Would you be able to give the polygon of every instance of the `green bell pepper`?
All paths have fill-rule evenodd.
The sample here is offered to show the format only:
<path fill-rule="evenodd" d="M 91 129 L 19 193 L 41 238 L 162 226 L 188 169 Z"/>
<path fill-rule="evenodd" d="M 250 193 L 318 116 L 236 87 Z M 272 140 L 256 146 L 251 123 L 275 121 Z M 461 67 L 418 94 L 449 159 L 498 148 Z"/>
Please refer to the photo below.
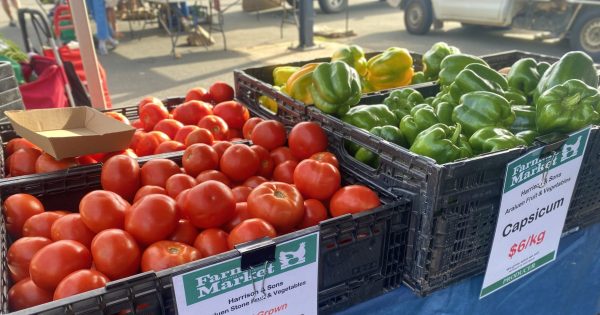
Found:
<path fill-rule="evenodd" d="M 510 88 L 508 89 L 510 90 L 504 92 L 503 96 L 508 100 L 511 105 L 526 105 L 529 103 L 527 97 L 521 92 L 517 90 Z"/>
<path fill-rule="evenodd" d="M 438 79 L 438 75 L 440 71 L 441 63 L 444 58 L 448 56 L 460 53 L 460 51 L 457 47 L 451 46 L 444 42 L 437 42 L 423 55 L 422 59 L 424 78 L 425 76 L 426 81 L 434 81 Z"/>
<path fill-rule="evenodd" d="M 435 98 L 436 97 L 430 96 L 423 99 L 425 100 L 422 102 L 430 105 L 432 105 Z"/>
<path fill-rule="evenodd" d="M 441 123 L 443 123 L 447 125 L 451 125 L 455 122 L 452 121 L 452 114 L 455 108 L 454 104 L 447 102 L 444 101 L 437 103 L 435 107 L 435 113 Z"/>
<path fill-rule="evenodd" d="M 435 113 L 434 108 L 427 104 L 420 104 L 412 108 L 410 115 L 404 116 L 400 122 L 400 129 L 409 144 L 412 144 L 419 133 L 424 130 L 435 124 L 440 122 L 436 114 Z"/>
<path fill-rule="evenodd" d="M 469 142 L 473 150 L 476 154 L 498 151 L 514 148 L 522 145 L 526 145 L 525 141 L 517 137 L 506 129 L 494 127 L 484 127 L 476 132 L 469 138 Z"/>
<path fill-rule="evenodd" d="M 353 107 L 342 117 L 342 121 L 346 122 L 357 127 L 368 131 L 377 126 L 384 126 L 386 125 L 399 126 L 399 120 L 393 112 L 389 110 L 387 106 L 383 104 L 378 104 L 376 105 L 361 105 Z"/>
<path fill-rule="evenodd" d="M 288 66 L 283 66 L 279 67 L 276 67 L 273 71 L 274 86 L 276 86 L 281 87 L 285 85 L 288 80 L 296 71 L 300 70 L 300 67 Z"/>
<path fill-rule="evenodd" d="M 549 69 L 551 65 L 547 62 L 539 62 L 537 67 L 538 73 L 539 71 L 540 76 L 543 76 L 545 72 Z"/>
<path fill-rule="evenodd" d="M 528 96 L 532 95 L 541 77 L 540 71 L 538 68 L 538 63 L 532 58 L 525 58 L 517 61 L 512 65 L 510 70 L 507 76 L 508 83 L 510 87 L 523 93 Z"/>
<path fill-rule="evenodd" d="M 532 145 L 537 137 L 539 136 L 539 133 L 535 130 L 524 130 L 526 131 L 522 131 L 515 134 L 516 137 L 524 141 L 528 147 L 529 146 Z"/>
<path fill-rule="evenodd" d="M 405 89 L 395 90 L 390 93 L 388 97 L 384 99 L 383 103 L 397 116 L 399 120 L 405 116 L 410 114 L 411 109 L 416 105 L 423 103 L 424 99 L 420 92 L 411 88 L 407 88 Z"/>
<path fill-rule="evenodd" d="M 459 123 L 455 129 L 444 124 L 440 123 L 429 127 L 421 132 L 416 138 L 410 149 L 411 152 L 432 158 L 439 164 L 442 164 L 454 161 L 458 159 L 472 156 L 472 152 L 469 144 L 465 137 L 461 137 L 461 128 Z"/>
<path fill-rule="evenodd" d="M 374 135 L 378 136 L 387 141 L 404 147 L 408 147 L 406 140 L 400 130 L 400 129 L 394 126 L 379 126 L 371 129 L 369 132 Z M 356 152 L 355 157 L 356 159 L 375 168 L 379 167 L 379 157 L 373 152 L 363 147 L 362 147 Z"/>
<path fill-rule="evenodd" d="M 323 63 L 316 67 L 312 74 L 312 78 L 313 84 L 309 87 L 315 106 L 322 111 L 326 113 L 338 116 L 344 115 L 349 109 L 360 101 L 361 93 L 360 80 L 356 71 L 346 63 L 341 61 L 337 61 L 330 63 Z"/>
<path fill-rule="evenodd" d="M 522 105 L 513 105 L 511 107 L 514 113 L 516 118 L 512 124 L 508 129 L 515 134 L 522 131 L 531 130 L 536 130 L 536 108 L 532 106 Z"/>
<path fill-rule="evenodd" d="M 569 133 L 580 129 L 590 124 L 599 122 L 600 116 L 598 112 L 600 101 L 600 95 L 597 89 L 589 86 L 581 80 L 573 79 L 545 91 L 539 98 L 536 103 L 536 108 L 537 112 L 536 119 L 537 130 L 542 134 L 552 132 Z"/>
<path fill-rule="evenodd" d="M 423 83 L 430 81 L 431 80 L 427 80 L 423 72 L 421 71 L 414 73 L 412 78 L 411 80 L 411 85 Z"/>
<path fill-rule="evenodd" d="M 534 103 L 546 91 L 557 85 L 562 84 L 571 79 L 577 79 L 582 81 L 588 85 L 595 88 L 598 87 L 598 74 L 591 57 L 585 53 L 580 51 L 573 51 L 565 54 L 544 73 L 535 89 L 533 93 L 533 97 Z"/>
<path fill-rule="evenodd" d="M 479 91 L 486 91 L 495 93 L 503 96 L 505 88 L 507 88 L 507 83 L 505 78 L 494 70 L 480 64 L 472 64 L 469 65 L 457 75 L 454 81 L 450 86 L 449 92 L 454 102 L 459 102 L 462 95 L 470 92 Z"/>
<path fill-rule="evenodd" d="M 452 120 L 456 123 L 461 123 L 464 135 L 470 136 L 478 130 L 485 127 L 501 127 L 505 128 L 511 125 L 515 119 L 515 113 L 513 112 L 509 103 L 505 98 L 495 93 L 484 91 L 476 91 L 463 95 L 458 106 L 454 108 L 452 115 Z"/>
<path fill-rule="evenodd" d="M 367 69 L 367 61 L 363 50 L 360 46 L 356 45 L 352 45 L 344 47 L 337 50 L 333 53 L 331 58 L 331 62 L 338 61 L 342 61 L 346 63 L 350 66 L 355 69 L 360 76 L 365 76 Z"/>
<path fill-rule="evenodd" d="M 439 78 L 439 83 L 444 86 L 448 86 L 453 83 L 457 75 L 469 64 L 478 63 L 484 65 L 488 64 L 483 60 L 481 58 L 470 55 L 462 54 L 453 54 L 445 57 L 442 61 L 440 65 Z"/>

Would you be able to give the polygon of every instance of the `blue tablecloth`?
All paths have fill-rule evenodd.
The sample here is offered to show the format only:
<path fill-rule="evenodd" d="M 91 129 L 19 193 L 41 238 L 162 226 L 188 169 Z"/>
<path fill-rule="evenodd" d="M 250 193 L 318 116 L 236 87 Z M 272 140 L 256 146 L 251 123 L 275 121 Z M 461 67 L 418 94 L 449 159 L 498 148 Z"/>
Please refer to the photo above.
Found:
<path fill-rule="evenodd" d="M 381 296 L 355 306 L 340 313 L 345 315 L 356 314 L 409 314 L 413 315 L 424 314 L 522 314 L 526 315 L 535 314 L 551 315 L 556 314 L 600 314 L 600 223 L 561 238 L 557 259 L 544 267 L 481 300 L 478 299 L 483 280 L 483 275 L 464 280 L 448 288 L 435 292 L 424 298 L 417 297 L 407 287 L 402 287 Z"/>

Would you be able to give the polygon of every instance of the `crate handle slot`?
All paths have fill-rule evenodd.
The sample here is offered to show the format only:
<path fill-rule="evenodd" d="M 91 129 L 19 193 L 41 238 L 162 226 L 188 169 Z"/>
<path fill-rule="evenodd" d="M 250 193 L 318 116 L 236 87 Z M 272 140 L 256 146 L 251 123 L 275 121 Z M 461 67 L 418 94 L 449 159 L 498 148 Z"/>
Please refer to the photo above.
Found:
<path fill-rule="evenodd" d="M 246 270 L 258 265 L 264 264 L 267 262 L 271 262 L 275 261 L 275 255 L 276 243 L 271 239 L 266 237 L 254 241 L 248 242 L 241 244 L 235 246 L 235 249 L 240 253 L 241 257 L 241 269 Z"/>
<path fill-rule="evenodd" d="M 155 273 L 151 271 L 146 272 L 142 273 L 136 275 L 125 278 L 110 282 L 106 285 L 106 289 L 109 290 L 115 288 L 131 287 L 138 283 L 142 283 L 150 281 L 155 281 L 157 278 Z"/>

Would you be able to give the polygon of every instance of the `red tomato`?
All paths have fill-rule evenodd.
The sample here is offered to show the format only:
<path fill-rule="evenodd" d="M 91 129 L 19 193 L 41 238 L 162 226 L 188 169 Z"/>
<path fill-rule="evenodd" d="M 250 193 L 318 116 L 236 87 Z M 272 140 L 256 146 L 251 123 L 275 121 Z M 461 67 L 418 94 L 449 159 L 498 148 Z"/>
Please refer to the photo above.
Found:
<path fill-rule="evenodd" d="M 100 232 L 93 240 L 91 246 L 91 251 L 95 268 L 107 276 L 110 280 L 115 280 L 127 277 L 138 273 L 141 256 L 141 251 L 133 236 L 127 232 L 119 229 L 110 229 Z"/>
<path fill-rule="evenodd" d="M 328 141 L 327 136 L 319 124 L 312 122 L 302 122 L 295 125 L 290 132 L 288 139 L 288 145 L 293 155 L 300 160 L 309 158 L 313 154 L 327 150 Z"/>
<path fill-rule="evenodd" d="M 21 148 L 9 156 L 7 162 L 7 166 L 8 174 L 13 177 L 16 176 L 28 175 L 36 173 L 36 163 L 39 157 L 42 153 L 39 149 L 31 148 Z"/>
<path fill-rule="evenodd" d="M 276 166 L 273 173 L 273 180 L 290 184 L 294 184 L 294 177 L 293 179 L 294 172 L 299 163 L 294 160 L 288 160 Z"/>
<path fill-rule="evenodd" d="M 192 177 L 186 174 L 176 174 L 168 178 L 166 185 L 166 190 L 168 195 L 173 198 L 176 198 L 178 194 L 185 190 L 193 187 L 197 184 L 196 180 Z"/>
<path fill-rule="evenodd" d="M 131 126 L 139 130 L 143 130 L 143 124 L 141 120 L 139 119 L 137 119 L 131 122 Z"/>
<path fill-rule="evenodd" d="M 141 270 L 142 272 L 151 271 L 159 271 L 177 266 L 200 259 L 202 257 L 199 251 L 193 247 L 179 242 L 167 241 L 158 241 L 147 248 L 142 255 Z"/>
<path fill-rule="evenodd" d="M 191 189 L 187 189 L 183 191 L 176 197 L 176 207 L 179 217 L 183 219 L 189 220 L 189 213 L 188 215 L 185 211 L 184 204 L 186 201 L 187 196 L 190 190 Z"/>
<path fill-rule="evenodd" d="M 212 170 L 216 169 L 219 164 L 219 157 L 216 151 L 210 146 L 206 144 L 194 144 L 185 149 L 182 159 L 182 164 L 187 174 L 195 177 L 203 171 L 208 170 Z"/>
<path fill-rule="evenodd" d="M 188 91 L 185 98 L 185 102 L 187 102 L 191 100 L 197 100 L 209 103 L 213 102 L 211 94 L 205 89 L 201 87 L 197 87 L 189 90 Z"/>
<path fill-rule="evenodd" d="M 246 179 L 242 185 L 245 186 L 252 188 L 256 188 L 257 187 L 261 184 L 267 182 L 267 179 L 261 176 L 253 176 L 247 179 Z"/>
<path fill-rule="evenodd" d="M 77 161 L 73 158 L 68 158 L 57 160 L 51 156 L 46 153 L 42 153 L 36 161 L 35 167 L 36 173 L 43 173 L 61 170 L 76 166 L 77 166 Z"/>
<path fill-rule="evenodd" d="M 207 129 L 197 127 L 199 128 L 195 130 L 188 134 L 188 135 L 185 140 L 185 144 L 187 148 L 188 147 L 192 145 L 197 143 L 201 143 L 209 145 L 212 145 L 214 141 L 214 137 L 212 133 Z"/>
<path fill-rule="evenodd" d="M 244 125 L 242 129 L 242 132 L 244 139 L 251 140 L 252 133 L 256 125 L 261 122 L 264 121 L 262 118 L 256 117 L 252 117 L 247 120 Z"/>
<path fill-rule="evenodd" d="M 129 148 L 133 149 L 135 151 L 137 147 L 137 146 L 143 137 L 146 133 L 144 131 L 140 130 L 136 130 L 129 145 Z"/>
<path fill-rule="evenodd" d="M 163 142 L 171 140 L 167 135 L 162 132 L 158 131 L 152 131 L 147 133 L 143 136 L 139 142 L 136 147 L 135 152 L 138 156 L 143 156 L 152 155 L 156 150 L 156 148 Z"/>
<path fill-rule="evenodd" d="M 265 237 L 273 238 L 277 236 L 277 234 L 273 226 L 266 221 L 258 218 L 254 218 L 245 220 L 235 227 L 230 233 L 228 239 L 228 244 L 230 249 L 234 249 L 235 245 L 251 241 Z"/>
<path fill-rule="evenodd" d="M 234 195 L 234 199 L 235 199 L 237 203 L 244 202 L 246 202 L 248 196 L 253 189 L 249 187 L 245 186 L 238 186 L 234 188 L 233 187 L 232 191 Z"/>
<path fill-rule="evenodd" d="M 198 126 L 194 125 L 186 125 L 179 130 L 175 136 L 174 140 L 181 143 L 185 143 L 187 136 L 194 131 L 200 129 Z"/>
<path fill-rule="evenodd" d="M 131 149 L 126 149 L 126 150 L 110 152 L 105 154 L 104 153 L 100 161 L 99 162 L 105 163 L 107 160 L 114 156 L 121 155 L 126 156 L 131 158 L 136 159 L 138 158 L 137 154 Z"/>
<path fill-rule="evenodd" d="M 220 160 L 225 150 L 233 145 L 233 143 L 226 141 L 214 141 L 212 145 L 213 149 L 218 153 L 219 159 Z"/>
<path fill-rule="evenodd" d="M 51 228 L 51 238 L 53 241 L 66 240 L 72 240 L 80 243 L 89 248 L 91 242 L 95 235 L 96 234 L 85 225 L 80 214 L 78 213 L 73 213 L 61 217 L 55 221 Z"/>
<path fill-rule="evenodd" d="M 289 232 L 301 222 L 304 215 L 304 199 L 298 190 L 293 186 L 289 184 L 278 182 L 272 182 L 270 183 L 263 183 L 251 192 L 247 199 L 249 213 L 254 217 L 262 219 L 270 223 L 280 232 Z"/>
<path fill-rule="evenodd" d="M 170 177 L 181 172 L 180 167 L 173 161 L 166 159 L 154 159 L 145 163 L 141 168 L 141 184 L 145 186 L 146 185 L 153 185 L 158 186 L 164 188 L 169 177 Z"/>
<path fill-rule="evenodd" d="M 105 275 L 98 271 L 94 270 L 79 270 L 70 274 L 61 281 L 54 292 L 53 300 L 57 300 L 74 295 L 103 287 L 110 281 Z"/>
<path fill-rule="evenodd" d="M 178 220 L 177 229 L 168 237 L 168 241 L 169 240 L 186 244 L 192 246 L 194 245 L 194 242 L 198 234 L 198 230 L 190 221 L 185 219 Z"/>
<path fill-rule="evenodd" d="M 148 96 L 144 98 L 138 103 L 138 112 L 142 112 L 141 111 L 146 104 L 152 103 L 164 106 L 164 105 L 161 100 L 155 97 L 149 96 Z"/>
<path fill-rule="evenodd" d="M 185 150 L 186 146 L 183 144 L 179 142 L 171 140 L 162 143 L 157 147 L 154 153 L 155 154 L 160 154 L 173 152 L 177 152 Z"/>
<path fill-rule="evenodd" d="M 111 191 L 116 193 L 126 200 L 131 201 L 141 184 L 140 175 L 140 168 L 138 162 L 133 158 L 123 155 L 115 155 L 107 160 L 102 166 L 101 179 L 101 185 L 104 190 Z"/>
<path fill-rule="evenodd" d="M 173 117 L 185 125 L 196 125 L 204 117 L 208 115 L 213 115 L 213 110 L 212 105 L 202 101 L 198 100 L 189 100 L 175 108 L 173 112 Z"/>
<path fill-rule="evenodd" d="M 339 170 L 329 163 L 325 163 L 310 159 L 306 159 L 299 163 L 295 169 L 293 175 L 294 183 L 303 196 L 308 199 L 328 200 L 341 186 L 341 176 Z"/>
<path fill-rule="evenodd" d="M 161 104 L 151 103 L 147 103 L 141 109 L 139 115 L 141 120 L 144 127 L 144 130 L 148 132 L 153 130 L 156 124 L 161 120 L 169 118 L 169 113 L 165 106 Z"/>
<path fill-rule="evenodd" d="M 368 187 L 360 185 L 351 185 L 342 188 L 333 195 L 330 201 L 330 212 L 333 217 L 340 216 L 344 214 L 352 214 L 372 209 L 380 206 L 381 204 L 380 200 L 376 193 Z"/>
<path fill-rule="evenodd" d="M 207 229 L 201 232 L 194 241 L 193 245 L 200 253 L 203 257 L 207 257 L 219 254 L 228 251 L 229 249 L 227 241 L 228 237 L 228 233 L 220 229 L 214 228 L 210 228 L 212 229 Z"/>
<path fill-rule="evenodd" d="M 321 201 L 314 199 L 308 199 L 304 201 L 304 206 L 305 210 L 303 219 L 297 227 L 298 229 L 302 229 L 316 225 L 317 225 L 322 221 L 328 219 L 328 214 L 327 210 Z"/>
<path fill-rule="evenodd" d="M 149 185 L 145 186 L 142 186 L 137 192 L 133 200 L 134 203 L 138 201 L 144 197 L 149 195 L 156 194 L 168 195 L 168 194 L 165 188 L 157 186 Z"/>
<path fill-rule="evenodd" d="M 29 277 L 13 285 L 8 292 L 8 302 L 10 311 L 16 311 L 32 307 L 52 301 L 52 292 L 43 289 L 37 286 Z"/>
<path fill-rule="evenodd" d="M 110 191 L 100 190 L 96 190 L 85 195 L 80 202 L 79 207 L 79 211 L 83 222 L 89 229 L 95 233 L 99 233 L 103 230 L 115 228 L 123 229 L 124 225 L 124 216 L 126 211 L 131 205 L 119 195 Z"/>
<path fill-rule="evenodd" d="M 215 180 L 220 182 L 228 186 L 229 187 L 231 187 L 231 181 L 226 175 L 219 171 L 215 170 L 207 170 L 202 172 L 196 177 L 196 181 L 198 184 L 201 183 L 211 180 Z"/>
<path fill-rule="evenodd" d="M 134 203 L 125 214 L 125 230 L 131 234 L 141 245 L 149 245 L 160 240 L 165 239 L 174 232 L 177 226 L 178 218 L 175 201 L 166 195 L 154 194 L 145 197 Z"/>
<path fill-rule="evenodd" d="M 339 169 L 339 163 L 336 156 L 333 154 L 329 152 L 321 152 L 313 154 L 310 158 L 310 159 L 321 162 L 328 163 Z"/>
<path fill-rule="evenodd" d="M 274 165 L 275 167 L 282 163 L 286 161 L 292 160 L 293 161 L 299 162 L 293 155 L 288 147 L 280 147 L 271 151 L 270 155 L 273 160 Z"/>
<path fill-rule="evenodd" d="M 177 133 L 184 125 L 180 122 L 174 119 L 163 119 L 156 124 L 153 129 L 155 131 L 160 131 L 166 134 L 170 139 L 174 139 Z"/>
<path fill-rule="evenodd" d="M 76 157 L 76 163 L 79 165 L 86 165 L 95 164 L 99 162 L 100 161 L 95 160 L 92 156 L 88 155 L 86 155 L 82 156 Z"/>
<path fill-rule="evenodd" d="M 217 104 L 213 110 L 214 115 L 221 117 L 227 124 L 229 128 L 236 129 L 241 129 L 244 125 L 244 123 L 248 120 L 250 115 L 248 110 L 245 106 L 238 102 L 234 101 L 226 101 Z"/>
<path fill-rule="evenodd" d="M 250 147 L 244 144 L 235 144 L 226 149 L 221 158 L 220 163 L 220 170 L 229 178 L 235 181 L 243 181 L 257 173 L 260 163 L 258 156 Z"/>
<path fill-rule="evenodd" d="M 111 111 L 112 112 L 105 112 L 104 114 L 109 117 L 126 124 L 129 125 L 130 125 L 130 123 L 129 119 L 125 116 L 123 114 Z"/>
<path fill-rule="evenodd" d="M 273 160 L 268 150 L 261 146 L 257 145 L 253 145 L 251 148 L 257 155 L 259 159 L 259 169 L 257 175 L 267 178 L 269 178 L 272 176 L 275 165 Z"/>
<path fill-rule="evenodd" d="M 277 121 L 272 120 L 269 120 L 258 123 L 255 127 L 252 132 L 251 140 L 254 144 L 262 146 L 268 150 L 272 150 L 278 147 L 285 145 L 286 141 L 286 132 L 285 128 L 283 124 Z"/>
<path fill-rule="evenodd" d="M 51 228 L 53 223 L 58 219 L 65 215 L 60 213 L 52 212 L 43 212 L 35 215 L 26 220 L 23 226 L 22 235 L 26 237 L 31 237 L 36 236 L 40 237 L 51 238 Z"/>
<path fill-rule="evenodd" d="M 36 197 L 26 194 L 15 194 L 6 198 L 4 205 L 4 214 L 6 221 L 6 226 L 8 233 L 16 239 L 21 237 L 24 223 L 31 217 L 44 212 L 44 207 L 40 201 Z"/>
<path fill-rule="evenodd" d="M 49 238 L 41 237 L 23 237 L 14 242 L 9 248 L 7 254 L 7 263 L 10 275 L 13 282 L 17 282 L 29 277 L 30 276 L 29 271 L 30 263 L 33 257 L 39 250 L 52 243 L 52 242 Z"/>
<path fill-rule="evenodd" d="M 45 290 L 53 291 L 60 282 L 63 279 L 72 272 L 83 269 L 89 269 L 92 264 L 92 259 L 90 251 L 83 245 L 78 242 L 70 240 L 60 240 L 46 246 L 39 250 L 32 258 L 29 269 L 31 278 L 36 285 Z"/>
<path fill-rule="evenodd" d="M 5 147 L 5 153 L 8 157 L 20 149 L 30 148 L 31 149 L 36 149 L 41 152 L 41 149 L 29 141 L 23 138 L 16 138 L 9 140 Z"/>
<path fill-rule="evenodd" d="M 248 210 L 247 203 L 248 202 L 237 202 L 236 205 L 235 214 L 232 220 L 231 220 L 223 226 L 223 230 L 230 231 L 243 221 L 252 218 Z"/>
<path fill-rule="evenodd" d="M 210 95 L 216 104 L 227 101 L 233 100 L 234 96 L 234 91 L 232 87 L 226 83 L 221 81 L 217 81 L 210 86 L 209 91 Z"/>
<path fill-rule="evenodd" d="M 228 127 L 225 121 L 221 117 L 214 115 L 207 115 L 200 120 L 197 125 L 201 128 L 204 128 L 210 131 L 216 140 L 227 140 L 228 131 Z"/>
<path fill-rule="evenodd" d="M 190 190 L 184 202 L 184 210 L 189 216 L 192 223 L 199 228 L 207 228 L 218 227 L 226 223 L 232 219 L 235 211 L 235 202 L 231 188 L 220 182 L 211 180 L 199 184 Z"/>

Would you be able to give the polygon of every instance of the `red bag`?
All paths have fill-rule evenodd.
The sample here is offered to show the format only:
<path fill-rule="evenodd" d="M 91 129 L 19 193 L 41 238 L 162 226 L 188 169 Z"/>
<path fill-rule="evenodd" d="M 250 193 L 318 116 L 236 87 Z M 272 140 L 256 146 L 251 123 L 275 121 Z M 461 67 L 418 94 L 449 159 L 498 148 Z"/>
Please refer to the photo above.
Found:
<path fill-rule="evenodd" d="M 19 86 L 23 101 L 26 109 L 57 108 L 69 106 L 65 89 L 66 79 L 64 73 L 61 68 L 56 65 L 50 65 L 39 75 L 37 80 Z"/>

